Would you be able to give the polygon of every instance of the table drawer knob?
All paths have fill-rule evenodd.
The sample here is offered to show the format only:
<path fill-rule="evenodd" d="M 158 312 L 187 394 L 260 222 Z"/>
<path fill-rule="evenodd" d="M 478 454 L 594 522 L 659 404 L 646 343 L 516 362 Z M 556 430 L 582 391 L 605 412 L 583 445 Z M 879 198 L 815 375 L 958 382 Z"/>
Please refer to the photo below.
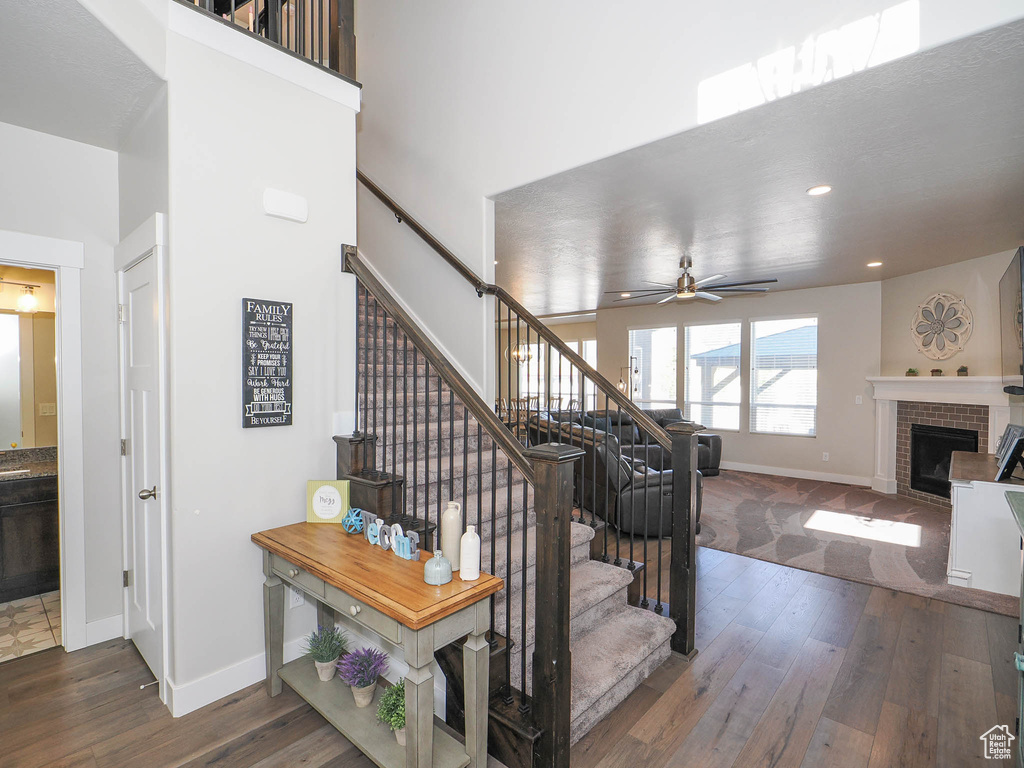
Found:
<path fill-rule="evenodd" d="M 355 616 L 360 613 L 361 609 L 361 607 L 360 606 L 352 605 L 349 610 L 350 614 L 353 616 Z"/>
<path fill-rule="evenodd" d="M 287 572 L 291 578 L 296 578 L 299 572 L 298 569 L 291 569 Z"/>

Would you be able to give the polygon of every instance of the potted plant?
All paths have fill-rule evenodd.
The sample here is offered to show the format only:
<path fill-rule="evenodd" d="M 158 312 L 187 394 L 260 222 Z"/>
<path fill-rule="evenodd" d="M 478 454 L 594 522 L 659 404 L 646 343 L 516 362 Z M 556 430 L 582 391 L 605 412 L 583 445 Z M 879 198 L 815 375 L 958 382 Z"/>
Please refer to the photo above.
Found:
<path fill-rule="evenodd" d="M 963 376 L 965 377 L 969 375 L 968 367 L 966 365 L 962 365 L 956 370 L 957 376 Z"/>
<path fill-rule="evenodd" d="M 327 682 L 333 679 L 340 657 L 346 653 L 348 640 L 346 634 L 333 625 L 328 627 L 318 627 L 316 631 L 312 632 L 306 640 L 306 650 L 312 657 L 316 667 L 319 678 L 322 682 Z"/>
<path fill-rule="evenodd" d="M 405 695 L 404 678 L 396 684 L 387 687 L 382 695 L 378 704 L 377 715 L 378 720 L 387 725 L 394 733 L 398 744 L 402 746 L 406 744 L 405 726 L 406 722 L 405 709 Z"/>
<path fill-rule="evenodd" d="M 911 367 L 906 370 L 906 376 L 911 377 L 915 377 L 919 375 L 919 369 Z"/>
<path fill-rule="evenodd" d="M 369 647 L 364 647 L 346 655 L 337 665 L 339 675 L 343 681 L 351 687 L 357 707 L 363 708 L 371 704 L 378 677 L 386 673 L 388 666 L 387 662 L 388 656 L 382 651 Z"/>
<path fill-rule="evenodd" d="M 931 369 L 930 373 L 932 377 L 940 377 L 944 374 L 943 373 L 942 369 L 938 368 L 935 368 Z"/>

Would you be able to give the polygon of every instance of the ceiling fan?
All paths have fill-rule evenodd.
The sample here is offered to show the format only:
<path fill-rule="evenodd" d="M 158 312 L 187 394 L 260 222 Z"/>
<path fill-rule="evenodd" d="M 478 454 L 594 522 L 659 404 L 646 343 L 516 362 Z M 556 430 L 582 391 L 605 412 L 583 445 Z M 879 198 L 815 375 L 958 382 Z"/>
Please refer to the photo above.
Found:
<path fill-rule="evenodd" d="M 765 287 L 749 287 L 778 282 L 777 278 L 727 282 L 717 282 L 726 278 L 724 274 L 716 274 L 696 280 L 690 273 L 692 266 L 692 258 L 685 255 L 680 262 L 682 273 L 675 285 L 650 281 L 644 281 L 658 288 L 636 289 L 628 291 L 606 291 L 606 293 L 618 293 L 622 296 L 614 302 L 626 301 L 641 298 L 650 298 L 663 294 L 670 294 L 656 303 L 662 304 L 675 299 L 688 299 L 697 298 L 715 302 L 720 301 L 723 297 L 711 292 L 724 293 L 766 293 L 769 289 Z"/>

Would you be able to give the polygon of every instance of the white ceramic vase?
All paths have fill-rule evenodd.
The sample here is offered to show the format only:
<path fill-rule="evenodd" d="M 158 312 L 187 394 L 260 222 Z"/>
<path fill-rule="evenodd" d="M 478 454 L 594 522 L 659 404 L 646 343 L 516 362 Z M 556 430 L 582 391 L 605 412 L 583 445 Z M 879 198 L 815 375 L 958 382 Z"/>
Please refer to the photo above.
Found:
<path fill-rule="evenodd" d="M 440 548 L 445 554 L 451 565 L 453 571 L 460 570 L 460 541 L 463 533 L 462 522 L 462 513 L 461 506 L 458 502 L 450 501 L 442 514 L 440 523 L 441 529 L 441 544 Z"/>
<path fill-rule="evenodd" d="M 474 581 L 480 578 L 480 567 L 481 545 L 480 538 L 473 525 L 468 525 L 466 533 L 461 537 L 460 556 L 461 567 L 459 572 L 461 581 Z"/>

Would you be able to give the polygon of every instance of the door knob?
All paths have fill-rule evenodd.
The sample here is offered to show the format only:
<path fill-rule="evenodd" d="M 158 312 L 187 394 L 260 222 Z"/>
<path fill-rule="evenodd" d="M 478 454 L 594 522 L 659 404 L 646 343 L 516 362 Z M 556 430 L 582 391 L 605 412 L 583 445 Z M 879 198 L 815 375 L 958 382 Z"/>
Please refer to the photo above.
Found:
<path fill-rule="evenodd" d="M 144 489 L 138 492 L 138 498 L 141 500 L 147 500 L 156 497 L 157 493 L 157 487 L 155 486 L 151 489 Z"/>

